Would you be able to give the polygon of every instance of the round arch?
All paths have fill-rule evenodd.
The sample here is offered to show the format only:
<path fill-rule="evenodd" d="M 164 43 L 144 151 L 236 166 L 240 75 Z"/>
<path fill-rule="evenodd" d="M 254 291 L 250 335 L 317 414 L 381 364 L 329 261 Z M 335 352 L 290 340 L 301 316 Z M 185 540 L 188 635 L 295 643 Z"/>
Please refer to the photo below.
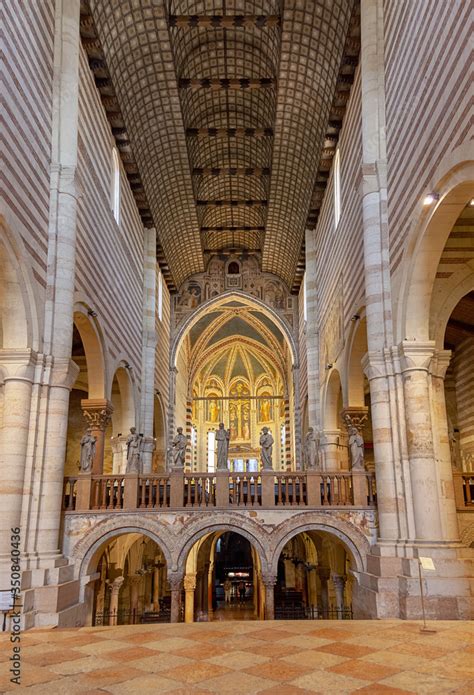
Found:
<path fill-rule="evenodd" d="M 232 532 L 240 535 L 247 539 L 256 551 L 262 568 L 263 573 L 269 565 L 268 558 L 268 553 L 258 536 L 259 531 L 262 532 L 260 527 L 253 528 L 253 525 L 246 520 L 240 519 L 236 520 L 221 521 L 217 521 L 213 523 L 205 522 L 201 523 L 199 528 L 191 532 L 191 534 L 183 544 L 178 554 L 176 562 L 178 571 L 184 571 L 189 553 L 197 541 L 211 533 L 218 532 Z"/>
<path fill-rule="evenodd" d="M 273 574 L 277 573 L 279 559 L 284 546 L 297 535 L 305 532 L 318 531 L 335 537 L 345 546 L 354 564 L 354 570 L 359 573 L 365 571 L 365 559 L 370 550 L 370 544 L 366 537 L 356 528 L 336 519 L 329 519 L 320 515 L 313 520 L 303 521 L 299 518 L 285 522 L 275 530 L 276 537 L 273 554 L 269 565 Z"/>
<path fill-rule="evenodd" d="M 146 520 L 138 519 L 136 523 L 122 524 L 121 520 L 107 520 L 102 524 L 97 525 L 78 542 L 72 552 L 72 557 L 76 562 L 76 577 L 80 579 L 87 577 L 95 571 L 94 563 L 97 563 L 107 543 L 120 536 L 131 533 L 141 534 L 154 541 L 162 551 L 169 569 L 172 567 L 172 554 L 170 550 L 172 543 L 171 539 L 166 538 L 166 531 L 161 529 L 157 524 L 150 523 Z"/>
<path fill-rule="evenodd" d="M 335 430 L 339 429 L 339 414 L 338 410 L 339 396 L 342 395 L 342 385 L 339 371 L 336 369 L 332 369 L 327 380 L 323 400 L 323 427 L 327 430 Z"/>
<path fill-rule="evenodd" d="M 474 273 L 466 278 L 455 287 L 453 291 L 448 293 L 441 309 L 437 314 L 435 322 L 432 327 L 432 335 L 438 349 L 443 349 L 446 330 L 449 319 L 453 311 L 461 300 L 468 294 L 474 290 Z"/>
<path fill-rule="evenodd" d="M 170 356 L 170 365 L 172 369 L 176 368 L 178 354 L 185 338 L 190 329 L 207 313 L 220 307 L 233 300 L 237 300 L 250 307 L 257 309 L 275 323 L 280 330 L 287 344 L 291 358 L 292 366 L 297 368 L 299 363 L 297 346 L 288 323 L 275 311 L 269 307 L 262 301 L 256 298 L 250 296 L 240 291 L 233 290 L 222 293 L 218 297 L 209 299 L 197 308 L 184 322 L 178 331 L 172 342 Z"/>
<path fill-rule="evenodd" d="M 110 399 L 114 408 L 112 416 L 112 422 L 113 436 L 126 433 L 131 427 L 135 426 L 136 414 L 134 392 L 134 386 L 128 369 L 122 364 L 116 368 L 112 381 L 111 388 L 111 395 Z M 114 388 L 116 382 L 117 388 Z"/>
<path fill-rule="evenodd" d="M 413 230 L 408 240 L 402 262 L 403 273 L 396 314 L 395 331 L 396 342 L 406 339 L 430 340 L 430 311 L 433 286 L 440 258 L 455 221 L 472 196 L 474 181 L 474 162 L 461 161 L 450 169 L 432 188 L 439 193 L 440 198 L 434 210 L 427 211 L 422 207 L 421 200 L 416 210 Z"/>
<path fill-rule="evenodd" d="M 39 349 L 39 330 L 37 308 L 32 283 L 28 269 L 31 265 L 21 259 L 17 244 L 10 230 L 0 217 L 0 347 L 7 348 L 24 349 L 28 348 Z"/>
<path fill-rule="evenodd" d="M 105 398 L 105 365 L 104 350 L 101 331 L 97 319 L 94 317 L 92 321 L 89 314 L 90 309 L 82 304 L 76 304 L 74 308 L 73 320 L 81 339 L 84 349 L 87 367 L 88 383 L 88 398 Z"/>

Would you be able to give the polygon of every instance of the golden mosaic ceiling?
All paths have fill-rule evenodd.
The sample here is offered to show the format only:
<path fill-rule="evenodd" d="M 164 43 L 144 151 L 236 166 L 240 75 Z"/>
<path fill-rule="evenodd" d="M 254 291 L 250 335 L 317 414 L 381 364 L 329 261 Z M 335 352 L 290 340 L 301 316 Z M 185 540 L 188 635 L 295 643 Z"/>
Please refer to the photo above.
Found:
<path fill-rule="evenodd" d="M 262 270 L 277 274 L 292 288 L 308 220 L 314 223 L 322 158 L 333 128 L 335 136 L 329 143 L 331 153 L 340 127 L 341 104 L 346 104 L 354 63 L 347 63 L 347 44 L 355 0 L 253 0 L 119 0 L 92 0 L 83 3 L 83 34 L 91 44 L 92 30 L 85 18 L 89 9 L 100 49 L 95 58 L 95 67 L 105 71 L 96 83 L 116 118 L 119 110 L 128 139 L 121 150 L 130 146 L 141 179 L 134 184 L 149 208 L 144 219 L 155 224 L 173 285 L 179 286 L 187 277 L 204 269 L 206 253 L 236 249 L 262 251 Z M 349 79 L 344 80 L 344 64 L 349 64 Z"/>

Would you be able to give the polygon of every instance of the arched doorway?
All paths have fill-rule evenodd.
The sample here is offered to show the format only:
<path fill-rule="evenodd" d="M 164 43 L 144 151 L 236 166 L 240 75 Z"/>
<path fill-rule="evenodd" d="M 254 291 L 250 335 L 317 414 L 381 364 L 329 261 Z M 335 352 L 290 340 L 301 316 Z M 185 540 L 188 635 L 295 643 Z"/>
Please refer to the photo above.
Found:
<path fill-rule="evenodd" d="M 196 542 L 189 552 L 186 563 L 186 574 L 184 579 L 185 595 L 185 622 L 219 620 L 246 620 L 263 619 L 265 595 L 262 579 L 262 570 L 259 555 L 254 545 L 245 536 L 234 531 L 219 530 L 205 535 Z"/>
<path fill-rule="evenodd" d="M 277 567 L 277 580 L 275 588 L 275 619 L 351 619 L 353 615 L 352 598 L 355 581 L 353 572 L 358 571 L 353 556 L 346 544 L 330 532 L 310 529 L 297 533 L 288 539 L 279 553 Z"/>
<path fill-rule="evenodd" d="M 170 621 L 171 595 L 167 578 L 167 565 L 164 553 L 158 544 L 151 538 L 138 532 L 121 534 L 108 540 L 98 548 L 90 565 L 90 574 L 96 572 L 99 576 L 88 589 L 87 599 L 89 603 L 90 621 L 94 626 L 105 625 L 123 625 Z"/>
<path fill-rule="evenodd" d="M 187 330 L 178 334 L 171 353 L 177 368 L 172 371 L 174 402 L 170 404 L 170 417 L 176 427 L 181 426 L 191 441 L 186 463 L 188 470 L 214 472 L 217 467 L 215 433 L 221 421 L 229 432 L 228 469 L 235 472 L 256 472 L 260 466 L 260 435 L 263 427 L 268 427 L 273 437 L 273 469 L 285 470 L 297 467 L 295 441 L 295 404 L 293 362 L 295 355 L 280 321 L 274 319 L 268 309 L 236 294 L 225 301 L 211 302 L 206 312 L 199 308 L 195 320 L 188 322 Z"/>

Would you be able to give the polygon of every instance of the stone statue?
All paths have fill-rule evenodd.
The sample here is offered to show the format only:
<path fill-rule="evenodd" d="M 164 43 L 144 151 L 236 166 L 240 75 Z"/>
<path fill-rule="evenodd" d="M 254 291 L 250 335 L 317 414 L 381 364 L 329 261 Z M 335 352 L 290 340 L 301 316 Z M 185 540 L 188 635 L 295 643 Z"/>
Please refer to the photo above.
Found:
<path fill-rule="evenodd" d="M 358 429 L 353 425 L 349 425 L 349 445 L 352 467 L 352 469 L 364 470 L 364 440 Z"/>
<path fill-rule="evenodd" d="M 178 426 L 176 435 L 172 442 L 172 449 L 171 447 L 173 467 L 176 468 L 184 468 L 187 444 L 187 439 L 183 432 L 183 428 Z"/>
<path fill-rule="evenodd" d="M 137 433 L 135 427 L 132 427 L 126 441 L 127 455 L 127 462 L 126 473 L 138 473 L 140 470 L 140 465 L 142 442 L 143 436 Z"/>
<path fill-rule="evenodd" d="M 217 470 L 227 470 L 228 451 L 229 447 L 230 437 L 230 430 L 226 430 L 223 422 L 219 423 L 219 428 L 216 433 L 217 449 Z"/>
<path fill-rule="evenodd" d="M 272 470 L 272 449 L 274 442 L 274 440 L 270 432 L 268 427 L 263 427 L 260 438 L 259 443 L 261 447 L 261 458 L 262 466 L 263 470 Z"/>
<path fill-rule="evenodd" d="M 81 472 L 87 473 L 91 471 L 93 460 L 94 460 L 97 438 L 91 434 L 91 430 L 89 427 L 83 436 L 80 442 L 80 468 Z"/>
<path fill-rule="evenodd" d="M 312 470 L 319 469 L 319 439 L 315 435 L 314 430 L 311 426 L 306 434 L 305 441 L 304 450 L 306 465 L 307 470 Z"/>

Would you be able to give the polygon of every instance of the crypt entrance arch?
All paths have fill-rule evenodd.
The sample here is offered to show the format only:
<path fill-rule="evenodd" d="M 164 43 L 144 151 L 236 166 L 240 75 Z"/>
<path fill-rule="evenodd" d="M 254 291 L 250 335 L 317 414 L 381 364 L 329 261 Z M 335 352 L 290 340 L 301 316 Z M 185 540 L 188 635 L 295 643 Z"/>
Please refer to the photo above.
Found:
<path fill-rule="evenodd" d="M 204 303 L 188 316 L 176 333 L 171 349 L 169 435 L 171 441 L 176 427 L 182 426 L 190 440 L 186 463 L 188 471 L 216 471 L 215 434 L 221 421 L 230 431 L 228 468 L 236 472 L 256 472 L 260 467 L 260 453 L 259 438 L 263 427 L 268 427 L 274 439 L 273 464 L 275 469 L 284 470 L 299 467 L 295 442 L 299 439 L 298 356 L 295 340 L 288 322 L 265 303 L 242 292 L 232 291 Z"/>

